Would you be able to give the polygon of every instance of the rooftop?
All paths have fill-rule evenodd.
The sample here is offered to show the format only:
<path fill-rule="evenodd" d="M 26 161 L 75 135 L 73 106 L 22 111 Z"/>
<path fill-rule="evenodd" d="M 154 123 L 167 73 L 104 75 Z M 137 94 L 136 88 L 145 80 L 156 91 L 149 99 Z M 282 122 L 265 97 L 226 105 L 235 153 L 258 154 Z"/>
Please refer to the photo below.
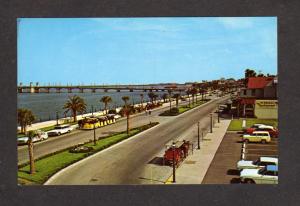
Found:
<path fill-rule="evenodd" d="M 261 89 L 265 87 L 269 83 L 273 81 L 274 79 L 274 77 L 249 77 L 248 79 L 248 83 L 247 88 L 250 89 Z"/>

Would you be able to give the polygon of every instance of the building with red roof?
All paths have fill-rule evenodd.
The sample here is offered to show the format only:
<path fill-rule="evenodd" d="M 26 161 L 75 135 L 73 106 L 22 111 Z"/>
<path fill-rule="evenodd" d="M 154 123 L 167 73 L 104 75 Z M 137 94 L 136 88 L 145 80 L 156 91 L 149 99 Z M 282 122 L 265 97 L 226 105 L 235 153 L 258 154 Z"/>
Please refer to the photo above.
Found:
<path fill-rule="evenodd" d="M 242 89 L 239 93 L 238 115 L 239 117 L 241 113 L 245 117 L 250 117 L 267 118 L 265 119 L 272 118 L 277 118 L 277 104 L 278 106 L 277 97 L 278 99 L 277 92 L 277 85 L 278 81 L 277 77 L 249 77 L 247 80 L 247 88 Z"/>

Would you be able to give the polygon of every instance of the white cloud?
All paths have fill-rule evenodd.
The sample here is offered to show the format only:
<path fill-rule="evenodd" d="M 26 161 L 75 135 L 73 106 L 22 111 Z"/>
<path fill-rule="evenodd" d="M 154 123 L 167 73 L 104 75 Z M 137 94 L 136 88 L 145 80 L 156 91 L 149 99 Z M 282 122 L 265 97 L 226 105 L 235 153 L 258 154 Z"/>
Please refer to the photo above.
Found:
<path fill-rule="evenodd" d="M 254 19 L 250 17 L 218 17 L 217 20 L 220 23 L 225 27 L 231 29 L 243 29 L 250 28 L 254 25 L 253 24 Z"/>

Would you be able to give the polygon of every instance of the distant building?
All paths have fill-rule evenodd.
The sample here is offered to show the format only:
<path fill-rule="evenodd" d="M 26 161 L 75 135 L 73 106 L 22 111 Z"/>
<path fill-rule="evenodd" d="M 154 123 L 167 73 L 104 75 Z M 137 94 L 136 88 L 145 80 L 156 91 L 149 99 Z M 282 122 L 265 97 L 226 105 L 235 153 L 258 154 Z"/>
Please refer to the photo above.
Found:
<path fill-rule="evenodd" d="M 238 112 L 238 116 L 249 117 L 255 117 L 263 119 L 278 119 L 278 102 L 277 85 L 278 81 L 277 77 L 249 77 L 248 80 L 247 88 L 242 89 L 239 91 Z"/>

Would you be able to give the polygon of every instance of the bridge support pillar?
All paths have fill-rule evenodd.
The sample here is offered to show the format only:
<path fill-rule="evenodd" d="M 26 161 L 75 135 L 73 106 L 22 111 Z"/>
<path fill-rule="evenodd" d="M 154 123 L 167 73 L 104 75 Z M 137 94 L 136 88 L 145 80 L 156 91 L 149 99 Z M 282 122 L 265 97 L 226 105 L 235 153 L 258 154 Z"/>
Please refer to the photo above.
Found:
<path fill-rule="evenodd" d="M 96 89 L 92 89 L 92 93 L 95 93 L 96 91 Z"/>
<path fill-rule="evenodd" d="M 130 89 L 130 92 L 133 92 L 133 89 Z"/>
<path fill-rule="evenodd" d="M 61 88 L 56 88 L 56 93 L 61 93 Z"/>
<path fill-rule="evenodd" d="M 80 93 L 83 93 L 84 91 L 84 89 L 82 88 L 80 88 Z"/>
<path fill-rule="evenodd" d="M 104 89 L 104 92 L 108 92 L 108 89 Z"/>
<path fill-rule="evenodd" d="M 68 88 L 68 93 L 72 93 L 72 88 Z"/>
<path fill-rule="evenodd" d="M 118 89 L 117 92 L 120 92 L 120 89 Z"/>

